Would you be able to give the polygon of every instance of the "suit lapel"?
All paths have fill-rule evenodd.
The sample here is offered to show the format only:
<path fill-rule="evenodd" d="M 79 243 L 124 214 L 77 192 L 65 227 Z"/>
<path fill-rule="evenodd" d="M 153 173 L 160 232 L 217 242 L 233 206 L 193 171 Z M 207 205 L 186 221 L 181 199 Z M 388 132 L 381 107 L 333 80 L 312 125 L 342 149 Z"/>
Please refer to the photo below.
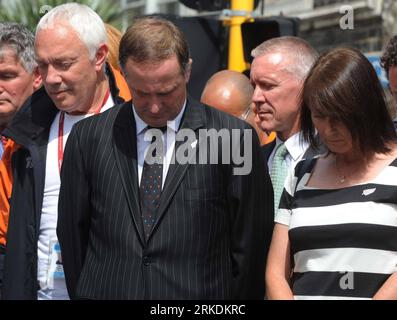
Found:
<path fill-rule="evenodd" d="M 179 164 L 174 160 L 174 164 L 170 164 L 161 197 L 156 220 L 148 239 L 149 239 L 164 215 L 169 204 L 180 184 L 189 166 L 189 160 L 187 164 Z M 195 131 L 204 126 L 205 122 L 205 114 L 203 105 L 189 98 L 188 100 L 179 130 L 182 129 L 191 129 Z M 175 141 L 175 151 L 177 148 L 184 143 L 180 141 Z M 195 157 L 198 148 L 196 147 L 194 154 Z M 199 136 L 196 132 L 196 138 Z"/>
<path fill-rule="evenodd" d="M 113 148 L 123 187 L 125 191 L 129 208 L 139 236 L 142 245 L 145 245 L 145 239 L 143 231 L 139 201 L 139 188 L 138 183 L 137 160 L 136 129 L 131 103 L 125 103 L 122 107 L 115 121 L 114 130 L 114 135 Z"/>

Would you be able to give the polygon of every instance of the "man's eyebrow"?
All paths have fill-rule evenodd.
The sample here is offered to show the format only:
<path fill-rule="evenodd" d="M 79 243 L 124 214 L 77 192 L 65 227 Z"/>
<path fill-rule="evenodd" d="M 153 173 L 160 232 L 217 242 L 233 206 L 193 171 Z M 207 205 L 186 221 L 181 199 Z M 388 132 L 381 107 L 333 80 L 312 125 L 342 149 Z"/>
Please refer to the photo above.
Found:
<path fill-rule="evenodd" d="M 73 61 L 77 60 L 77 57 L 59 57 L 52 59 L 52 61 L 57 62 L 62 62 L 69 61 L 73 62 Z"/>
<path fill-rule="evenodd" d="M 272 79 L 265 77 L 267 78 L 260 78 L 256 80 L 256 83 L 265 84 L 279 84 L 279 81 L 274 80 L 276 79 Z"/>
<path fill-rule="evenodd" d="M 17 69 L 16 71 L 14 68 L 7 66 L 5 67 L 0 69 L 0 73 L 17 73 Z"/>
<path fill-rule="evenodd" d="M 159 92 L 159 93 L 164 94 L 172 92 L 174 90 L 179 87 L 179 84 L 174 84 L 176 85 L 173 85 L 167 88 L 165 88 L 165 90 Z"/>
<path fill-rule="evenodd" d="M 47 59 L 51 63 L 56 63 L 68 61 L 73 62 L 77 60 L 79 58 L 77 57 L 62 57 L 63 56 L 59 57 Z M 36 57 L 36 62 L 39 63 L 47 63 L 47 60 L 41 59 L 37 58 Z"/>

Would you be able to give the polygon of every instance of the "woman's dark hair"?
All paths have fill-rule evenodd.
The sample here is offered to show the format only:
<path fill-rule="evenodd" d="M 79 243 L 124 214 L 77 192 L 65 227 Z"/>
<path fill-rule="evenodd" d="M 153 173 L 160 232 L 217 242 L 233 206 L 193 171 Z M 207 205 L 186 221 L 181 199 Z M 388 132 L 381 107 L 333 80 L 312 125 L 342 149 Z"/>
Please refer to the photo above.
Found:
<path fill-rule="evenodd" d="M 313 147 L 317 147 L 317 140 L 311 116 L 312 112 L 342 123 L 347 127 L 354 141 L 358 146 L 363 155 L 368 156 L 378 153 L 386 153 L 390 151 L 388 144 L 396 139 L 396 133 L 386 105 L 383 91 L 375 71 L 368 59 L 358 50 L 350 48 L 336 48 L 322 54 L 313 66 L 306 79 L 302 91 L 302 103 L 301 126 L 304 139 L 309 142 Z"/>

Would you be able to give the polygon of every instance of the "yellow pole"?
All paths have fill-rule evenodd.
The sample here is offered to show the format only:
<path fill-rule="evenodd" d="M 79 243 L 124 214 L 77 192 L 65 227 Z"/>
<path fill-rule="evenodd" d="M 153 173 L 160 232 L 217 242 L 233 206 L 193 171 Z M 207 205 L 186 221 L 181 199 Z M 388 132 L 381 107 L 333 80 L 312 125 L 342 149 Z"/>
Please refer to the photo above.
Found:
<path fill-rule="evenodd" d="M 228 65 L 228 69 L 236 71 L 241 72 L 248 68 L 244 58 L 243 43 L 242 39 L 241 26 L 247 20 L 247 16 L 233 16 L 233 10 L 237 10 L 246 11 L 250 13 L 252 12 L 254 4 L 254 0 L 231 0 L 231 5 L 232 15 L 230 23 L 229 46 Z"/>

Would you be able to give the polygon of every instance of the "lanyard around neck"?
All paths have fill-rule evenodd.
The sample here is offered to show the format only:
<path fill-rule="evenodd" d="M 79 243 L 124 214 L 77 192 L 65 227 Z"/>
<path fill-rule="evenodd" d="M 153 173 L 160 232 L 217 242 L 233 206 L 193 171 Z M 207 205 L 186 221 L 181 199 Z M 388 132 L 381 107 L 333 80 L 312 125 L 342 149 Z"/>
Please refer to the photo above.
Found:
<path fill-rule="evenodd" d="M 61 168 L 64 154 L 63 142 L 64 130 L 64 126 L 65 112 L 61 111 L 59 119 L 58 136 L 58 164 L 59 172 L 61 172 Z M 110 93 L 109 88 L 106 93 L 102 103 L 94 112 L 94 114 L 99 114 L 101 110 L 106 103 L 109 97 Z"/>

